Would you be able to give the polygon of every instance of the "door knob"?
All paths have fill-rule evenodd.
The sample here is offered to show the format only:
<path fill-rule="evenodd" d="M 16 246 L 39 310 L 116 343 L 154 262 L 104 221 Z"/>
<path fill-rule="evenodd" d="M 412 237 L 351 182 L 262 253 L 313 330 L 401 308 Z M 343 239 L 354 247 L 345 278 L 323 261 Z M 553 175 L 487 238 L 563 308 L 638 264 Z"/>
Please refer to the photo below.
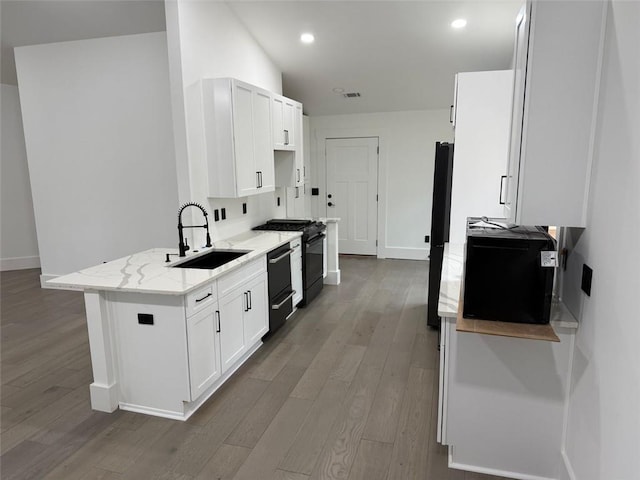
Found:
<path fill-rule="evenodd" d="M 327 204 L 329 207 L 333 207 L 335 205 L 331 202 L 327 202 L 329 203 Z"/>

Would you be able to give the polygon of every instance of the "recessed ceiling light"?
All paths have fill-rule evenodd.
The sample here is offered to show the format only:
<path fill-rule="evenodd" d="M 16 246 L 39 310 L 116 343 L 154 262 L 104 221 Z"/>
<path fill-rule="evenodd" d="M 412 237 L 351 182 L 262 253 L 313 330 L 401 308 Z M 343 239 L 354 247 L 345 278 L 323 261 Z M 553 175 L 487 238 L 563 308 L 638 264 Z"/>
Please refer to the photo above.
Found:
<path fill-rule="evenodd" d="M 313 43 L 315 39 L 314 35 L 310 33 L 303 33 L 302 35 L 301 33 L 300 40 L 301 42 L 307 44 Z"/>
<path fill-rule="evenodd" d="M 339 94 L 344 92 L 344 88 L 337 87 L 332 89 L 333 92 Z"/>
<path fill-rule="evenodd" d="M 467 20 L 463 19 L 456 19 L 451 23 L 451 27 L 458 29 L 465 27 L 467 24 Z"/>

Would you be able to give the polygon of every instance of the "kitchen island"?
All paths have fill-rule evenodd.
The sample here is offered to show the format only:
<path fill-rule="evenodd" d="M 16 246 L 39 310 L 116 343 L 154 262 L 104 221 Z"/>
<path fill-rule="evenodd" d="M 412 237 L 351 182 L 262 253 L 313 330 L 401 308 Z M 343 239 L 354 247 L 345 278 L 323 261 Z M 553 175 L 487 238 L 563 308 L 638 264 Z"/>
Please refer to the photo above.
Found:
<path fill-rule="evenodd" d="M 560 479 L 565 477 L 562 449 L 575 334 L 578 324 L 561 302 L 553 303 L 550 324 L 560 342 L 536 340 L 508 336 L 463 332 L 457 327 L 464 265 L 464 245 L 447 245 L 445 249 L 438 314 L 442 317 L 440 343 L 440 370 L 437 442 L 449 446 L 449 467 L 458 469 L 519 479 Z"/>
<path fill-rule="evenodd" d="M 221 386 L 262 344 L 261 338 L 268 330 L 268 291 L 266 269 L 266 253 L 299 237 L 298 232 L 257 232 L 251 231 L 223 241 L 215 242 L 212 247 L 188 253 L 187 257 L 166 262 L 167 254 L 177 255 L 176 248 L 155 248 L 50 280 L 46 287 L 84 291 L 89 340 L 94 381 L 90 386 L 91 404 L 94 410 L 114 412 L 117 408 L 170 418 L 185 420 Z M 244 251 L 248 253 L 219 267 L 211 269 L 178 268 L 176 264 L 205 255 L 214 250 Z"/>

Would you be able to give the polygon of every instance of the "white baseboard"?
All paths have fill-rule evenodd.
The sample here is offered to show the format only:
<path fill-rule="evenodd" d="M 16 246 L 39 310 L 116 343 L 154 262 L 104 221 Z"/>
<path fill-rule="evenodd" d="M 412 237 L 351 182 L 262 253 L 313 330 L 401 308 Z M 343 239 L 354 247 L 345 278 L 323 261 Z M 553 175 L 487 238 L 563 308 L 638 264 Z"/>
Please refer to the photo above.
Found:
<path fill-rule="evenodd" d="M 324 284 L 335 285 L 339 285 L 341 280 L 341 272 L 339 269 L 335 271 L 328 271 L 326 277 L 325 277 L 323 282 Z"/>
<path fill-rule="evenodd" d="M 495 469 L 460 463 L 453 460 L 453 447 L 451 444 L 448 449 L 448 466 L 449 468 L 495 476 L 500 477 L 505 477 L 520 480 L 558 480 L 550 477 L 543 477 L 535 475 L 532 475 Z"/>
<path fill-rule="evenodd" d="M 18 257 L 4 258 L 0 259 L 0 271 L 22 270 L 27 269 L 40 268 L 40 260 L 39 256 L 30 256 L 26 257 Z"/>
<path fill-rule="evenodd" d="M 429 252 L 428 248 L 416 248 L 394 247 L 387 247 L 382 250 L 378 256 L 381 258 L 395 259 L 416 260 L 427 260 Z"/>

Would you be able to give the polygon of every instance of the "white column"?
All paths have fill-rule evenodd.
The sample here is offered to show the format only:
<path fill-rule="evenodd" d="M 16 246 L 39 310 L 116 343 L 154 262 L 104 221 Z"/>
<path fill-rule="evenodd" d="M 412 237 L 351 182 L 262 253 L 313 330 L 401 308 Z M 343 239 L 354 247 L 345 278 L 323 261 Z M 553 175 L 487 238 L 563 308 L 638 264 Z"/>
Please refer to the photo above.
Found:
<path fill-rule="evenodd" d="M 117 371 L 115 365 L 115 356 L 112 345 L 109 318 L 104 293 L 93 291 L 86 291 L 84 295 L 93 374 L 94 381 L 90 386 L 91 405 L 94 410 L 112 412 L 118 408 L 119 402 L 119 396 L 117 382 Z"/>
<path fill-rule="evenodd" d="M 327 225 L 327 251 L 326 255 L 327 261 L 327 273 L 323 283 L 331 285 L 340 285 L 340 275 L 338 249 L 338 226 L 339 218 L 323 218 L 319 220 Z"/>

